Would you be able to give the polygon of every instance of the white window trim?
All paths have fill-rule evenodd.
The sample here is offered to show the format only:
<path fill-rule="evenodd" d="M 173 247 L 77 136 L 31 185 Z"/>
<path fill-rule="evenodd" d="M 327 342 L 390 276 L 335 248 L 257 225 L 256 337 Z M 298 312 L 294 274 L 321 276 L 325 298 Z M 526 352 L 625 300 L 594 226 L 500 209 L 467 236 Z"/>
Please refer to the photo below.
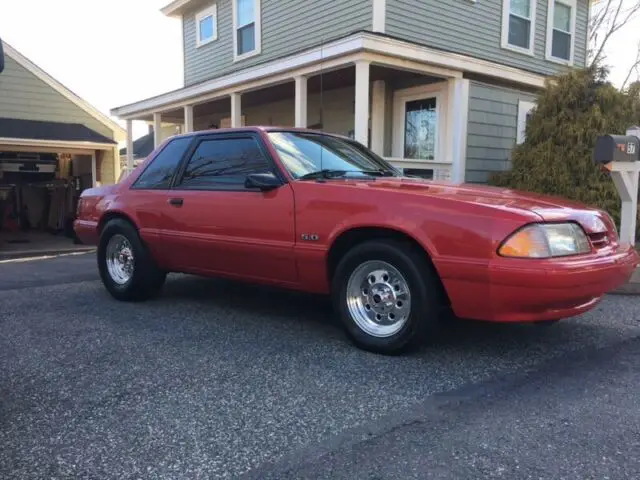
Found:
<path fill-rule="evenodd" d="M 577 0 L 548 0 L 547 26 L 546 43 L 546 60 L 565 65 L 572 66 L 574 62 L 575 30 L 576 32 L 576 20 Z M 570 55 L 568 60 L 566 59 L 555 57 L 552 54 L 553 38 L 553 29 L 554 10 L 556 1 L 570 7 L 571 9 L 571 26 L 570 24 L 571 31 L 566 33 L 570 33 Z"/>
<path fill-rule="evenodd" d="M 502 19 L 501 46 L 504 49 L 527 55 L 534 56 L 535 48 L 536 15 L 537 7 L 537 0 L 531 0 L 531 6 L 530 19 L 531 25 L 529 43 L 530 48 L 526 49 L 521 47 L 509 44 L 508 40 L 509 34 L 510 0 L 503 0 Z"/>
<path fill-rule="evenodd" d="M 520 144 L 524 142 L 526 137 L 526 117 L 536 106 L 535 102 L 529 101 L 520 100 L 518 103 L 517 126 L 517 133 L 516 144 Z"/>
<path fill-rule="evenodd" d="M 237 15 L 237 0 L 232 0 L 233 12 L 233 44 L 234 62 L 240 61 L 252 57 L 261 53 L 261 0 L 254 0 L 255 22 L 255 50 L 239 55 L 237 53 L 237 32 L 238 28 Z"/>
<path fill-rule="evenodd" d="M 393 97 L 393 107 L 394 111 L 393 118 L 392 155 L 399 161 L 410 164 L 452 163 L 448 152 L 442 150 L 446 146 L 448 114 L 448 85 L 447 81 L 395 91 Z M 426 98 L 436 98 L 436 113 L 438 133 L 434 146 L 434 160 L 416 159 L 404 159 L 405 124 L 406 103 Z"/>
<path fill-rule="evenodd" d="M 199 47 L 206 45 L 218 39 L 218 34 L 217 9 L 217 4 L 213 4 L 205 9 L 198 12 L 195 17 L 196 27 L 196 46 Z M 200 22 L 208 16 L 212 17 L 214 25 L 214 33 L 213 37 L 203 41 L 200 40 Z"/>
<path fill-rule="evenodd" d="M 386 11 L 386 0 L 372 0 L 373 3 L 372 8 L 372 29 L 374 32 L 385 33 Z"/>

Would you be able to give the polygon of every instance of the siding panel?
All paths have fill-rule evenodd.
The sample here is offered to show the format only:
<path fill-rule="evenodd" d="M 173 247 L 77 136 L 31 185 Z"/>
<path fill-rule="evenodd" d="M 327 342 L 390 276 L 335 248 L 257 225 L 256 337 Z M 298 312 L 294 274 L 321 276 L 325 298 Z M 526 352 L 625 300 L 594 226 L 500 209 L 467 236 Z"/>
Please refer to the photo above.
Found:
<path fill-rule="evenodd" d="M 187 12 L 183 18 L 184 60 L 185 85 L 190 85 L 271 60 L 323 43 L 359 30 L 372 29 L 372 0 L 262 0 L 262 53 L 238 62 L 233 62 L 233 29 L 232 0 L 217 0 L 218 20 L 218 40 L 197 49 L 196 38 L 195 11 Z"/>
<path fill-rule="evenodd" d="M 510 161 L 511 153 L 516 141 L 518 104 L 519 100 L 534 101 L 536 97 L 525 92 L 471 81 L 470 90 L 467 140 L 466 181 L 472 183 L 487 183 L 490 173 L 508 170 L 511 165 Z"/>
<path fill-rule="evenodd" d="M 109 138 L 113 138 L 114 134 L 112 130 L 56 91 L 19 64 L 9 56 L 5 54 L 5 69 L 0 76 L 0 117 L 31 120 L 37 120 L 83 124 Z"/>
<path fill-rule="evenodd" d="M 502 0 L 480 0 L 474 3 L 468 0 L 387 0 L 386 24 L 385 29 L 388 34 L 444 50 L 460 53 L 543 74 L 554 74 L 567 68 L 546 60 L 545 55 L 548 1 L 544 0 L 537 0 L 534 47 L 535 57 L 501 49 Z M 576 15 L 575 65 L 584 67 L 588 9 L 588 0 L 579 0 Z"/>

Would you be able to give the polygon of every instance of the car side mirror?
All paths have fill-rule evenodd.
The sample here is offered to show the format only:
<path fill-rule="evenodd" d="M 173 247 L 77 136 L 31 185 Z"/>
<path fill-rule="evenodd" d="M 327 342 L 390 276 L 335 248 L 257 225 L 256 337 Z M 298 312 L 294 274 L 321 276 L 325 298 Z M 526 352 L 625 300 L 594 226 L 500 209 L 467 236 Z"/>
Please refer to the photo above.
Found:
<path fill-rule="evenodd" d="M 282 182 L 272 173 L 256 173 L 248 175 L 245 181 L 245 188 L 256 188 L 263 191 L 267 191 L 275 189 L 281 186 Z"/>

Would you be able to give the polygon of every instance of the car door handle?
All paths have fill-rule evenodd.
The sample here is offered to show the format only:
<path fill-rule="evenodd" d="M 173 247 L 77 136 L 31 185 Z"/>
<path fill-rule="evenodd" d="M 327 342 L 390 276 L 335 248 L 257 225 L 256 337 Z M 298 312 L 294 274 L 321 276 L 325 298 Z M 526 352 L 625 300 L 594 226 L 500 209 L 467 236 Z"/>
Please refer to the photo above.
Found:
<path fill-rule="evenodd" d="M 172 198 L 168 200 L 168 203 L 172 206 L 176 207 L 180 207 L 183 205 L 184 201 L 182 198 Z"/>

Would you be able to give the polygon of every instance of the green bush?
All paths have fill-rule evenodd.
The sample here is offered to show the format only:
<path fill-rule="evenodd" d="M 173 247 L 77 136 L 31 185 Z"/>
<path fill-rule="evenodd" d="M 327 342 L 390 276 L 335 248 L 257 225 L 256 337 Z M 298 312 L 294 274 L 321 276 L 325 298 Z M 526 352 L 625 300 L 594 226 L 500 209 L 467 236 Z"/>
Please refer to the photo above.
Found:
<path fill-rule="evenodd" d="M 629 126 L 640 123 L 640 86 L 637 82 L 625 91 L 620 91 L 607 81 L 608 70 L 597 66 L 587 69 L 570 71 L 549 81 L 537 99 L 536 106 L 527 124 L 525 142 L 516 146 L 512 153 L 512 170 L 493 175 L 488 182 L 492 185 L 564 197 L 601 208 L 610 213 L 620 227 L 620 200 L 610 175 L 593 164 L 593 151 L 596 139 L 600 135 L 610 133 L 623 135 Z"/>

